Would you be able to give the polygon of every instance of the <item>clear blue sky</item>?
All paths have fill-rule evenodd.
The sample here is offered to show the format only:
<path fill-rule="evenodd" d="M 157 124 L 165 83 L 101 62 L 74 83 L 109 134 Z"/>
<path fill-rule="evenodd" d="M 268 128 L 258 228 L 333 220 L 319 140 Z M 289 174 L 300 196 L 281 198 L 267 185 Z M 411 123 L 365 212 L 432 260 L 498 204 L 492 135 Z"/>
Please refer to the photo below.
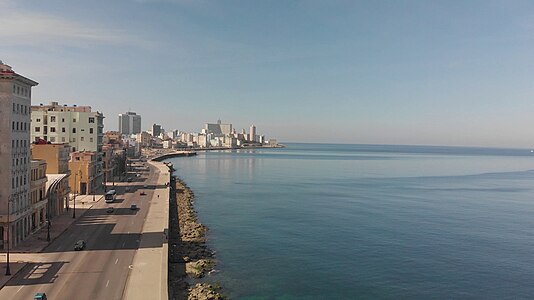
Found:
<path fill-rule="evenodd" d="M 117 129 L 117 115 L 130 109 L 142 115 L 144 129 L 154 122 L 160 123 L 167 129 L 197 131 L 206 123 L 222 119 L 240 129 L 255 124 L 259 133 L 286 141 L 398 144 L 463 145 L 534 148 L 534 1 L 206 1 L 202 0 L 60 1 L 51 0 L 15 1 L 0 1 L 0 59 L 9 64 L 18 72 L 38 81 L 40 85 L 33 92 L 34 103 L 57 101 L 68 104 L 90 105 L 106 114 L 106 130 Z"/>

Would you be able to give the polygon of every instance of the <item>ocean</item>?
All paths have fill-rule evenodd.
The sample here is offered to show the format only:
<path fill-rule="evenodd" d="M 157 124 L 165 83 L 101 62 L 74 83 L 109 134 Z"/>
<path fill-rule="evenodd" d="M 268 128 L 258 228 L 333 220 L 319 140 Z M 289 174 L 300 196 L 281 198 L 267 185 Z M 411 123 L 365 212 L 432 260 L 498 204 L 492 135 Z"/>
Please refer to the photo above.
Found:
<path fill-rule="evenodd" d="M 224 293 L 232 299 L 521 299 L 534 298 L 534 153 L 529 149 L 507 149 L 406 146 L 313 144 L 287 144 L 287 148 L 201 152 L 195 157 L 171 159 L 177 173 L 194 191 L 200 221 L 209 227 L 208 244 L 216 252 L 218 272 L 206 279 L 222 284 Z"/>

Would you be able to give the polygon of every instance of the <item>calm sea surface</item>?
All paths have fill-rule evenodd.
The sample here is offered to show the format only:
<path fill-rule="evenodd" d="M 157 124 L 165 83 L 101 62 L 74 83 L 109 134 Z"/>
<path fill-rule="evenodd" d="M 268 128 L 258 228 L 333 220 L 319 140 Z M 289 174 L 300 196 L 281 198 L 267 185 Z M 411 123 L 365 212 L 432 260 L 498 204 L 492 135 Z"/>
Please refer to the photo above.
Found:
<path fill-rule="evenodd" d="M 195 204 L 202 222 L 210 228 L 209 244 L 217 253 L 219 273 L 208 279 L 221 283 L 226 294 L 233 299 L 501 299 L 534 298 L 534 154 L 528 150 L 436 147 L 311 144 L 288 144 L 286 149 L 264 149 L 199 153 L 197 157 L 172 159 L 178 174 L 194 191 L 197 199 Z"/>

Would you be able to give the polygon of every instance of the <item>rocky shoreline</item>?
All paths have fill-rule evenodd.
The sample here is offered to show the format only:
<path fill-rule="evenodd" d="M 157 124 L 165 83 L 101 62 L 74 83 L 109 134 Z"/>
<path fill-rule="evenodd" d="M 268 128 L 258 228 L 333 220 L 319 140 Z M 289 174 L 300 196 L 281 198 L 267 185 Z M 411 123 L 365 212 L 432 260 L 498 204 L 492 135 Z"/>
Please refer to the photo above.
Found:
<path fill-rule="evenodd" d="M 204 281 L 200 282 L 199 278 L 204 278 L 206 274 L 212 270 L 216 263 L 214 253 L 206 245 L 206 232 L 209 229 L 198 221 L 197 214 L 194 208 L 194 193 L 185 183 L 178 178 L 173 178 L 176 180 L 171 180 L 171 200 L 171 216 L 170 221 L 175 223 L 170 225 L 169 269 L 169 283 L 171 294 L 171 299 L 187 299 L 191 300 L 212 299 L 226 299 L 220 292 L 221 289 L 219 285 L 209 283 Z"/>

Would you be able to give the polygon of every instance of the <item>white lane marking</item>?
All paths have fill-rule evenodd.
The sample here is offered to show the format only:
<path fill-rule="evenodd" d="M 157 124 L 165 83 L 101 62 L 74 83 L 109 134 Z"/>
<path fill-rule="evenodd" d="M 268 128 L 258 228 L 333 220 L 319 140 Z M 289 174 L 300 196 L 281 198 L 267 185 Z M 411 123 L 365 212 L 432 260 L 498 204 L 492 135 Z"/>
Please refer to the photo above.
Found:
<path fill-rule="evenodd" d="M 110 280 L 107 280 L 106 287 L 108 287 Z"/>
<path fill-rule="evenodd" d="M 19 288 L 15 294 L 19 292 L 23 287 L 22 285 L 20 288 L 19 286 Z"/>
<path fill-rule="evenodd" d="M 115 262 L 115 264 L 117 264 L 119 260 L 118 257 Z"/>

